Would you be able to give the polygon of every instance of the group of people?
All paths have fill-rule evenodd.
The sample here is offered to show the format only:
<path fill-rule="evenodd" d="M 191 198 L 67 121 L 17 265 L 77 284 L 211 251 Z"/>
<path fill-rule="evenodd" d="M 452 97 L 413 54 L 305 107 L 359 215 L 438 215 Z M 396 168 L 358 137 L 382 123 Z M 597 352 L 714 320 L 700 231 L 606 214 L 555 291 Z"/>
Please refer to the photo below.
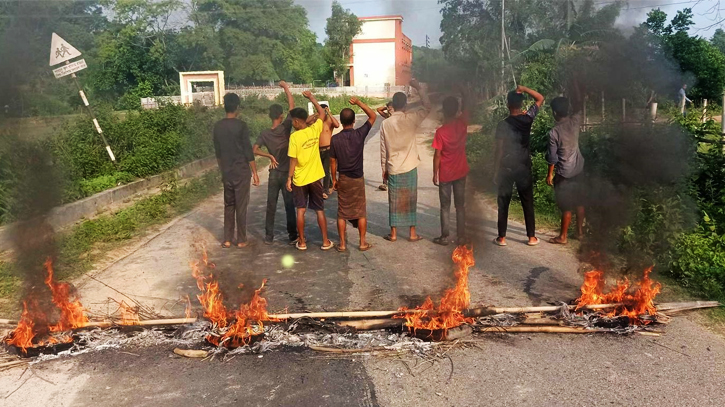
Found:
<path fill-rule="evenodd" d="M 419 158 L 417 136 L 419 125 L 430 114 L 431 104 L 425 90 L 415 79 L 410 86 L 417 91 L 420 101 L 410 105 L 406 93 L 398 92 L 387 105 L 375 111 L 355 97 L 349 99 L 350 104 L 359 107 L 367 116 L 367 120 L 355 129 L 356 114 L 350 107 L 339 111 L 339 121 L 308 91 L 302 93 L 316 109 L 310 116 L 305 108 L 297 107 L 287 84 L 280 82 L 288 101 L 287 114 L 278 103 L 269 108 L 271 127 L 261 132 L 252 148 L 248 126 L 237 118 L 240 99 L 233 92 L 224 96 L 226 117 L 214 126 L 214 144 L 224 186 L 224 248 L 247 246 L 246 217 L 251 185 L 259 185 L 254 155 L 266 157 L 270 160 L 264 243 L 271 244 L 274 238 L 274 221 L 279 195 L 283 196 L 289 242 L 301 251 L 308 248 L 305 232 L 305 214 L 307 209 L 315 211 L 322 238 L 321 250 L 347 251 L 346 229 L 348 221 L 360 234 L 360 251 L 368 251 L 373 246 L 366 240 L 367 218 L 363 158 L 365 142 L 379 114 L 384 120 L 380 128 L 380 153 L 383 184 L 378 188 L 388 192 L 390 232 L 383 238 L 391 242 L 398 241 L 398 228 L 409 228 L 408 241 L 415 242 L 423 239 L 417 232 L 417 194 Z M 509 205 L 515 183 L 523 208 L 529 246 L 537 245 L 539 241 L 535 233 L 532 166 L 530 149 L 531 127 L 545 99 L 537 91 L 520 86 L 506 96 L 510 115 L 497 126 L 494 181 L 498 189 L 498 236 L 493 243 L 505 247 Z M 463 88 L 459 95 L 446 97 L 441 103 L 443 120 L 433 139 L 433 184 L 439 187 L 441 235 L 432 241 L 443 246 L 451 243 L 450 208 L 453 200 L 456 211 L 456 244 L 468 243 L 465 203 L 466 180 L 469 170 L 466 153 L 471 98 Z M 555 188 L 558 204 L 562 211 L 561 235 L 551 239 L 550 243 L 567 244 L 567 232 L 573 213 L 577 214 L 577 232 L 581 234 L 584 215 L 580 177 L 584 163 L 578 144 L 580 117 L 576 101 L 572 110 L 568 99 L 559 96 L 550 103 L 556 122 L 550 134 L 547 183 Z M 337 226 L 340 244 L 335 245 L 328 236 L 324 202 L 335 190 L 338 195 Z M 524 111 L 525 93 L 533 98 L 534 103 Z M 333 136 L 333 131 L 341 126 L 342 130 Z"/>

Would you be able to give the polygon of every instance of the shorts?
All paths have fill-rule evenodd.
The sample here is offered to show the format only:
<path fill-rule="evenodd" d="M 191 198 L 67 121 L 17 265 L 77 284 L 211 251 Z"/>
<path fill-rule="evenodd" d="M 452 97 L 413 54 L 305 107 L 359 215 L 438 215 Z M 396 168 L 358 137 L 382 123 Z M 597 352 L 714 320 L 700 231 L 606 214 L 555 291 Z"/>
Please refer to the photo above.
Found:
<path fill-rule="evenodd" d="M 315 211 L 320 211 L 324 210 L 323 188 L 322 179 L 303 186 L 292 185 L 292 189 L 293 201 L 296 208 L 308 208 Z"/>
<path fill-rule="evenodd" d="M 556 174 L 554 178 L 554 187 L 557 205 L 561 211 L 573 211 L 578 207 L 583 206 L 583 194 L 582 192 L 583 178 L 581 174 L 571 178 L 566 178 L 558 174 Z"/>

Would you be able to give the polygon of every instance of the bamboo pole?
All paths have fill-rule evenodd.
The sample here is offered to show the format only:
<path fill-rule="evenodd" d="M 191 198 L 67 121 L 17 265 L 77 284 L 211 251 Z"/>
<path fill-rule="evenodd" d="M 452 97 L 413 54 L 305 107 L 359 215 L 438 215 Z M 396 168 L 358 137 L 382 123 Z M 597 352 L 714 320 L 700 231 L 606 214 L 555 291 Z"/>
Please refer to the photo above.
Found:
<path fill-rule="evenodd" d="M 574 327 L 558 326 L 511 326 L 509 327 L 474 327 L 474 332 L 493 333 L 569 333 L 573 333 L 582 334 L 602 332 L 608 332 L 600 329 L 590 329 Z"/>

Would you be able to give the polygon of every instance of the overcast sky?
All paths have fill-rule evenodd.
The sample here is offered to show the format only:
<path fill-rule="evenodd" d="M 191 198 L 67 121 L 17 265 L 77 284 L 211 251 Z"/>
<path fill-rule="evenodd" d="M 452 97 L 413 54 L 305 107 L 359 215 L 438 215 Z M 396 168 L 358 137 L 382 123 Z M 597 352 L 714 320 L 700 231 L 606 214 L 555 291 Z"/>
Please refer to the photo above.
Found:
<path fill-rule="evenodd" d="M 432 47 L 439 47 L 441 13 L 438 0 L 339 0 L 343 7 L 349 9 L 359 17 L 399 14 L 404 17 L 403 32 L 410 37 L 414 45 L 424 46 L 426 34 L 430 37 Z M 654 8 L 659 8 L 668 13 L 670 18 L 679 10 L 686 7 L 693 7 L 695 28 L 691 33 L 709 38 L 715 30 L 724 24 L 719 20 L 725 19 L 725 0 L 721 6 L 719 0 L 629 0 L 629 10 L 624 10 L 618 23 L 624 27 L 630 27 L 643 21 L 647 13 Z M 304 6 L 307 10 L 311 29 L 317 34 L 318 42 L 323 42 L 326 37 L 324 30 L 327 18 L 331 15 L 331 0 L 294 0 L 298 4 Z M 611 3 L 612 0 L 596 0 L 597 3 Z"/>

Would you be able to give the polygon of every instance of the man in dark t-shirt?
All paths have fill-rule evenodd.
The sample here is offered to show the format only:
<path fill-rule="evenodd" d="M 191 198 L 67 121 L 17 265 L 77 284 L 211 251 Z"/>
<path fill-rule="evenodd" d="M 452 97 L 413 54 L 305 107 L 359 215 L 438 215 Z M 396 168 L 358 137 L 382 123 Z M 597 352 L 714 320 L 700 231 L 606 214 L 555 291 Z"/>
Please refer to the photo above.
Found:
<path fill-rule="evenodd" d="M 290 244 L 294 245 L 298 238 L 296 223 L 296 211 L 292 195 L 285 187 L 289 169 L 290 160 L 288 154 L 289 140 L 292 127 L 292 119 L 289 113 L 284 118 L 282 105 L 274 104 L 269 109 L 269 116 L 272 121 L 272 127 L 261 132 L 254 145 L 254 154 L 269 158 L 271 162 L 269 174 L 264 243 L 269 244 L 273 243 L 275 216 L 279 194 L 281 191 L 285 207 L 287 230 Z M 278 84 L 285 92 L 288 102 L 288 112 L 296 106 L 288 86 L 286 82 L 282 81 Z M 269 153 L 264 152 L 260 147 L 265 147 Z"/>
<path fill-rule="evenodd" d="M 247 209 L 250 196 L 250 178 L 253 178 L 253 186 L 259 186 L 259 180 L 249 135 L 249 129 L 246 123 L 237 119 L 238 109 L 240 102 L 239 96 L 233 93 L 229 93 L 224 96 L 224 106 L 226 113 L 226 117 L 216 123 L 213 129 L 213 139 L 216 156 L 221 173 L 224 187 L 224 240 L 222 244 L 222 248 L 229 248 L 234 241 L 240 249 L 247 246 L 246 225 Z"/>
<path fill-rule="evenodd" d="M 358 106 L 368 115 L 368 120 L 358 129 L 353 128 L 356 120 L 354 110 L 346 108 L 340 112 L 340 122 L 344 129 L 332 138 L 330 152 L 333 187 L 338 193 L 338 217 L 337 222 L 340 241 L 337 251 L 346 251 L 346 221 L 350 221 L 353 225 L 359 229 L 360 239 L 359 249 L 365 252 L 373 246 L 366 242 L 366 232 L 367 228 L 365 186 L 363 168 L 363 153 L 366 139 L 376 119 L 376 113 L 365 104 L 352 96 L 350 103 Z"/>
<path fill-rule="evenodd" d="M 495 168 L 494 181 L 498 187 L 498 236 L 493 242 L 500 246 L 507 246 L 506 237 L 509 207 L 513 191 L 513 184 L 515 184 L 523 209 L 529 246 L 539 245 L 539 240 L 535 235 L 535 224 L 532 167 L 530 147 L 531 130 L 533 122 L 544 100 L 543 96 L 537 92 L 519 85 L 516 90 L 510 92 L 507 96 L 507 103 L 510 115 L 498 124 L 496 131 L 496 148 L 494 168 Z M 522 110 L 524 99 L 524 92 L 534 99 L 535 103 L 526 111 Z"/>

